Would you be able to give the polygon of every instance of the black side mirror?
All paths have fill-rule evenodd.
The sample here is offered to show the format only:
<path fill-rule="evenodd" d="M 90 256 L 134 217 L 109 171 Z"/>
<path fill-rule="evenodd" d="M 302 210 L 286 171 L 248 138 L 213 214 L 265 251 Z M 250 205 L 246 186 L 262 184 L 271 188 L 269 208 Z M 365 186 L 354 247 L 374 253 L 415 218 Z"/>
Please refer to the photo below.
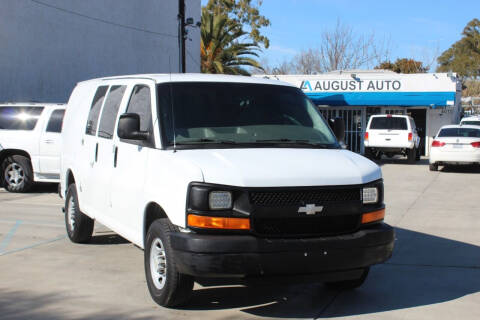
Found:
<path fill-rule="evenodd" d="M 341 144 L 344 143 L 345 139 L 345 123 L 343 119 L 338 117 L 334 119 L 333 124 L 333 131 L 337 139 Z"/>
<path fill-rule="evenodd" d="M 145 131 L 140 131 L 140 116 L 135 113 L 125 113 L 120 116 L 117 131 L 118 136 L 122 139 L 137 140 L 147 140 L 149 137 L 149 132 Z"/>

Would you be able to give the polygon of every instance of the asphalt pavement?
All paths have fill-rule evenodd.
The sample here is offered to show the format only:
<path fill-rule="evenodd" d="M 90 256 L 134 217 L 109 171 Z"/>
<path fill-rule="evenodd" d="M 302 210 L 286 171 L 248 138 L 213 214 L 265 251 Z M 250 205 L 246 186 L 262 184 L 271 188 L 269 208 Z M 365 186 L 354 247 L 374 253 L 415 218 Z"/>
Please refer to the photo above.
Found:
<path fill-rule="evenodd" d="M 144 277 L 143 251 L 97 223 L 92 243 L 81 245 L 71 243 L 65 235 L 64 218 L 61 209 L 63 203 L 56 193 L 56 185 L 37 186 L 33 192 L 26 194 L 12 194 L 0 189 L 0 319 L 117 319 L 225 319 L 270 318 L 407 319 L 480 319 L 480 170 L 470 167 L 447 168 L 439 172 L 429 172 L 426 159 L 415 165 L 409 165 L 402 159 L 381 162 L 385 182 L 386 222 L 396 227 L 396 243 L 393 256 L 387 263 L 373 267 L 367 280 L 361 288 L 352 291 L 328 290 L 320 283 L 299 282 L 290 280 L 262 281 L 249 284 L 226 284 L 210 281 L 196 284 L 190 305 L 181 309 L 168 309 L 157 306 L 150 298 Z"/>

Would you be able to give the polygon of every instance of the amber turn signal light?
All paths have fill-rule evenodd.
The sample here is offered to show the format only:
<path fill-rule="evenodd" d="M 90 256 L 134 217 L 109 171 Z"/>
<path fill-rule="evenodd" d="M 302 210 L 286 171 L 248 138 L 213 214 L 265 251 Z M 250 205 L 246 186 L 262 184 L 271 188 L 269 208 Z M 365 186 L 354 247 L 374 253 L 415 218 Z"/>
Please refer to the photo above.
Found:
<path fill-rule="evenodd" d="M 362 214 L 362 218 L 361 223 L 364 224 L 380 220 L 384 219 L 385 213 L 385 209 L 381 209 L 381 210 L 371 212 Z"/>
<path fill-rule="evenodd" d="M 188 226 L 193 227 L 199 228 L 218 229 L 226 229 L 233 230 L 231 229 L 240 230 L 250 230 L 250 222 L 249 218 L 236 218 L 218 217 L 202 216 L 190 214 L 187 219 Z"/>

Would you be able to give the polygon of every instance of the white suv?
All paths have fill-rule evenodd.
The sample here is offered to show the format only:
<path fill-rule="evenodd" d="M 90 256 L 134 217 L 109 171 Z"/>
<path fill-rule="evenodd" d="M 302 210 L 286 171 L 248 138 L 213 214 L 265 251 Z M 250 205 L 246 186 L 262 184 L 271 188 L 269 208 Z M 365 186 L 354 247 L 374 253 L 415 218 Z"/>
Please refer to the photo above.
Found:
<path fill-rule="evenodd" d="M 0 104 L 0 157 L 1 175 L 0 186 L 11 192 L 27 192 L 35 182 L 58 182 L 60 169 L 60 141 L 63 117 L 65 110 L 64 104 L 18 103 Z"/>
<path fill-rule="evenodd" d="M 365 155 L 379 160 L 383 154 L 389 157 L 396 155 L 408 156 L 408 162 L 412 164 L 416 161 L 420 160 L 420 152 L 419 147 L 420 141 L 413 118 L 405 115 L 394 115 L 388 114 L 386 115 L 372 115 L 368 122 L 364 138 Z"/>
<path fill-rule="evenodd" d="M 74 242 L 88 242 L 92 236 L 95 219 L 143 249 L 147 284 L 152 297 L 161 306 L 176 306 L 186 302 L 192 289 L 194 277 L 233 277 L 314 274 L 332 286 L 355 287 L 363 283 L 371 265 L 383 262 L 391 256 L 394 240 L 394 230 L 382 222 L 385 213 L 382 176 L 379 166 L 362 156 L 343 149 L 317 109 L 298 88 L 278 81 L 247 77 L 193 74 L 143 75 L 99 79 L 78 83 L 69 100 L 62 137 L 61 192 L 65 199 L 65 219 L 68 236 Z M 334 127 L 341 140 L 342 122 L 336 121 Z"/>

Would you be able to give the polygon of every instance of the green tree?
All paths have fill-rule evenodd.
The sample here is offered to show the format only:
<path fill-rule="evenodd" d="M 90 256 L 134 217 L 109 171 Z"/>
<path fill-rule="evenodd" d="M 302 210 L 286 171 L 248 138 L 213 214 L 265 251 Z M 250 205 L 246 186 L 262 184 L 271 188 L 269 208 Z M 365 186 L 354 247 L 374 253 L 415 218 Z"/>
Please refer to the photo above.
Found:
<path fill-rule="evenodd" d="M 262 4 L 263 0 L 258 0 L 254 1 L 250 0 L 209 0 L 204 9 L 215 16 L 220 15 L 227 15 L 228 19 L 227 25 L 231 26 L 240 27 L 247 37 L 257 45 L 262 45 L 267 49 L 269 46 L 269 40 L 266 36 L 262 35 L 260 30 L 261 28 L 270 26 L 270 21 L 264 16 L 260 14 L 259 8 Z"/>
<path fill-rule="evenodd" d="M 438 64 L 437 72 L 456 72 L 461 76 L 467 78 L 476 78 L 480 76 L 480 20 L 474 19 L 469 22 L 462 32 L 463 37 L 459 41 L 455 42 L 452 46 L 441 54 L 437 60 Z"/>
<path fill-rule="evenodd" d="M 374 68 L 379 69 L 391 70 L 397 73 L 425 73 L 429 70 L 429 66 L 424 66 L 421 61 L 417 61 L 413 59 L 403 58 L 398 58 L 395 62 L 387 61 L 383 62 Z"/>
<path fill-rule="evenodd" d="M 252 56 L 258 57 L 257 51 L 261 50 L 256 42 L 240 42 L 240 39 L 247 34 L 240 26 L 231 22 L 226 14 L 215 14 L 204 8 L 202 12 L 201 45 L 201 71 L 204 73 L 215 73 L 241 75 L 251 75 L 243 66 L 248 66 L 262 70 L 260 64 Z"/>

